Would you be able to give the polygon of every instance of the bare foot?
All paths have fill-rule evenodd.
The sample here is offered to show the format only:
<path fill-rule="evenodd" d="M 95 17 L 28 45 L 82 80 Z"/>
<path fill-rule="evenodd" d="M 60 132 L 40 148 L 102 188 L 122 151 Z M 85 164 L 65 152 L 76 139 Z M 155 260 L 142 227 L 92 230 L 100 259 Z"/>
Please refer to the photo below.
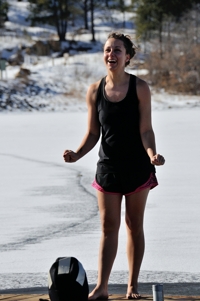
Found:
<path fill-rule="evenodd" d="M 89 294 L 88 299 L 89 300 L 106 300 L 108 299 L 108 295 L 107 291 L 102 290 L 104 289 L 98 288 L 97 287 Z"/>
<path fill-rule="evenodd" d="M 128 287 L 127 291 L 126 298 L 130 300 L 137 300 L 141 299 L 141 296 L 138 292 L 136 287 L 130 286 L 132 287 Z"/>
<path fill-rule="evenodd" d="M 137 300 L 141 299 L 141 295 L 138 293 L 132 293 L 130 294 L 126 294 L 126 298 L 129 300 Z"/>

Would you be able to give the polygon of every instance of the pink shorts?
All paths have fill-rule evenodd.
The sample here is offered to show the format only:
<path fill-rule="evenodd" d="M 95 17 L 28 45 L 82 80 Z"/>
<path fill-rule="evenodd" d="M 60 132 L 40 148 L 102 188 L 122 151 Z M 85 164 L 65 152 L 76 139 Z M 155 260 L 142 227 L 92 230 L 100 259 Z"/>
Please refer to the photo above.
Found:
<path fill-rule="evenodd" d="M 96 179 L 93 181 L 92 186 L 99 191 L 104 192 L 102 193 L 113 194 L 121 194 L 126 196 L 130 195 L 134 193 L 136 193 L 148 188 L 152 189 L 158 185 L 158 182 L 156 176 L 154 172 L 153 171 L 150 175 L 149 179 L 143 184 L 132 191 L 127 193 L 116 191 L 117 192 L 111 191 L 107 191 L 97 183 Z"/>

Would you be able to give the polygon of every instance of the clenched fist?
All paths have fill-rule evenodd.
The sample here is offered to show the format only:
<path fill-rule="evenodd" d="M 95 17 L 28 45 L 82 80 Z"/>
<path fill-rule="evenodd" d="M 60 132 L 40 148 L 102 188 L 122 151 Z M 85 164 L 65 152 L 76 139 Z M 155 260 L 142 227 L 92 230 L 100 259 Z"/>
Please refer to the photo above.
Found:
<path fill-rule="evenodd" d="M 165 160 L 163 156 L 159 154 L 157 154 L 153 156 L 150 160 L 151 160 L 151 164 L 156 165 L 156 166 L 163 165 L 165 162 Z"/>
<path fill-rule="evenodd" d="M 79 158 L 78 154 L 74 152 L 71 150 L 65 150 L 63 156 L 65 162 L 71 163 L 76 162 Z"/>

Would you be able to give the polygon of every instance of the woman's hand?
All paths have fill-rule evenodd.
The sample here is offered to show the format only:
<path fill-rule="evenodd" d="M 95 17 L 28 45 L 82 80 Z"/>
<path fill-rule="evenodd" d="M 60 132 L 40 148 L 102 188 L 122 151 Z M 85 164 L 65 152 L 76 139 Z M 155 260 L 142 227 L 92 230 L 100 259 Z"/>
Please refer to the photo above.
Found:
<path fill-rule="evenodd" d="M 164 165 L 165 161 L 164 157 L 162 155 L 158 154 L 154 155 L 151 159 L 150 157 L 151 164 L 158 166 L 160 165 Z"/>
<path fill-rule="evenodd" d="M 65 150 L 63 156 L 65 162 L 71 163 L 76 162 L 79 158 L 78 154 L 74 152 L 71 150 Z"/>

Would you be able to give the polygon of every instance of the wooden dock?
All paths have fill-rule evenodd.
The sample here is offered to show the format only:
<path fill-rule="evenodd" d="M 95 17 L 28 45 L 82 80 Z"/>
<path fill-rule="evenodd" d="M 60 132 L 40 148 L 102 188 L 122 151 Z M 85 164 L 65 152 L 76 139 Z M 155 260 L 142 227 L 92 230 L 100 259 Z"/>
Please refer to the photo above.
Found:
<path fill-rule="evenodd" d="M 0 301 L 46 301 L 50 300 L 48 295 L 46 294 L 1 294 L 0 297 Z M 170 296 L 164 296 L 164 301 L 191 301 L 200 301 L 200 296 L 172 296 L 168 295 Z M 112 301 L 127 300 L 124 295 L 116 294 L 112 294 L 114 295 L 110 295 L 108 300 Z M 153 299 L 153 297 L 149 295 L 142 295 L 141 301 L 142 300 L 152 301 Z"/>

